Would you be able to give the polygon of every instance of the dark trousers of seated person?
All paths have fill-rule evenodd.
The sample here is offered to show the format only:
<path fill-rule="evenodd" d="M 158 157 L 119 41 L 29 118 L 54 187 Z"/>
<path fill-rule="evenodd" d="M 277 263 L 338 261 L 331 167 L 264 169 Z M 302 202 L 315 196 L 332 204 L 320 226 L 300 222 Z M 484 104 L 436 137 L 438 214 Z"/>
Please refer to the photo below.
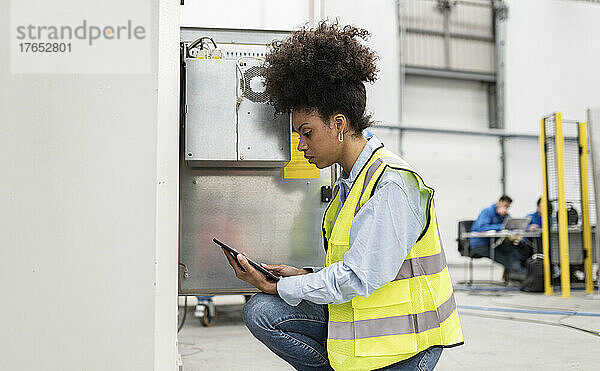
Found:
<path fill-rule="evenodd" d="M 494 249 L 494 260 L 504 266 L 508 272 L 516 272 L 525 273 L 525 269 L 521 266 L 521 253 L 518 245 L 514 245 L 511 240 L 505 239 L 502 244 L 501 244 Z M 471 255 L 474 256 L 486 257 L 491 258 L 489 243 L 485 245 L 476 247 L 471 247 Z"/>
<path fill-rule="evenodd" d="M 523 238 L 519 244 L 521 257 L 521 262 L 523 267 L 527 267 L 527 260 L 533 256 L 533 254 L 542 254 L 541 248 L 542 244 L 541 237 L 532 237 L 530 238 Z"/>

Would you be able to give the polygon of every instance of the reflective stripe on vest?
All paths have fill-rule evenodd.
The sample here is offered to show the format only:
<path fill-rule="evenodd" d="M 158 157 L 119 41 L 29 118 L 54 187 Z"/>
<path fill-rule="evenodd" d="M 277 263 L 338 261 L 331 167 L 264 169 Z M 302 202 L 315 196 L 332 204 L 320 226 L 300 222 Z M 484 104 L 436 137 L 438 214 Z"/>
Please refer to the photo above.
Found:
<path fill-rule="evenodd" d="M 455 300 L 438 229 L 433 200 L 433 191 L 408 164 L 385 148 L 379 148 L 372 155 L 358 175 L 342 206 L 338 190 L 323 217 L 323 234 L 327 255 L 327 266 L 341 261 L 349 248 L 349 235 L 354 217 L 372 196 L 382 175 L 387 171 L 394 171 L 410 173 L 415 176 L 420 191 L 429 193 L 426 225 L 414 246 L 409 251 L 394 280 L 376 290 L 368 297 L 357 297 L 346 303 L 329 305 L 329 317 L 327 350 L 331 366 L 336 370 L 365 370 L 381 368 L 406 359 L 432 346 L 451 346 L 461 344 L 463 340 Z"/>
<path fill-rule="evenodd" d="M 348 340 L 415 333 L 419 333 L 439 327 L 456 309 L 456 303 L 453 293 L 450 298 L 438 307 L 437 311 L 428 311 L 420 313 L 373 319 L 363 320 L 359 320 L 352 322 L 338 322 L 330 321 L 328 327 L 328 335 L 329 339 L 340 340 Z"/>
<path fill-rule="evenodd" d="M 405 260 L 394 280 L 400 280 L 425 275 L 430 275 L 440 273 L 446 266 L 446 261 L 443 249 L 440 253 L 434 255 L 421 257 L 417 257 Z"/>

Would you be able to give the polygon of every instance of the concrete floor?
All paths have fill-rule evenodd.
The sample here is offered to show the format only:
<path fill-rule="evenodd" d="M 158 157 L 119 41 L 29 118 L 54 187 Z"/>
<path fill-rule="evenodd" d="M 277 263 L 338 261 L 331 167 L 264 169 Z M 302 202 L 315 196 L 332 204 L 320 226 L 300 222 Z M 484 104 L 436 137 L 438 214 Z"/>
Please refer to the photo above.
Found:
<path fill-rule="evenodd" d="M 435 370 L 600 370 L 600 317 L 518 313 L 458 308 L 465 340 L 465 345 L 444 351 Z M 244 300 L 242 296 L 217 296 L 215 300 L 217 307 L 217 317 L 213 327 L 205 327 L 189 312 L 184 326 L 179 335 L 179 350 L 186 371 L 211 370 L 294 370 L 289 365 L 273 354 L 250 334 L 241 320 L 241 310 Z M 483 306 L 487 307 L 600 313 L 600 299 L 596 296 L 586 296 L 583 291 L 572 291 L 572 298 L 564 299 L 557 295 L 530 294 L 517 291 L 499 291 L 479 290 L 486 287 L 498 288 L 498 286 L 479 286 L 477 290 L 465 290 L 458 284 L 456 293 L 457 305 L 462 306 Z M 474 268 L 475 278 L 490 279 L 489 264 L 480 264 Z M 466 270 L 462 267 L 451 267 L 451 274 L 454 281 L 466 279 Z M 498 265 L 492 276 L 499 281 L 502 270 Z M 577 329 L 567 326 L 573 326 L 596 332 L 596 335 Z"/>

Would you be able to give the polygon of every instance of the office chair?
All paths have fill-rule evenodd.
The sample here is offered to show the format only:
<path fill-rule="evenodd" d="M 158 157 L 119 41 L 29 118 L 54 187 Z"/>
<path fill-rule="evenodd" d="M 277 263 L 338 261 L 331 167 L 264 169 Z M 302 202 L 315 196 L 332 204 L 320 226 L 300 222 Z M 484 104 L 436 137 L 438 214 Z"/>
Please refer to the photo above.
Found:
<path fill-rule="evenodd" d="M 473 259 L 481 258 L 481 256 L 476 254 L 472 254 L 470 250 L 470 242 L 469 238 L 461 238 L 462 233 L 472 232 L 471 231 L 474 220 L 459 220 L 458 223 L 458 236 L 457 240 L 458 250 L 461 256 L 466 256 L 470 258 L 469 265 L 469 279 L 468 284 L 471 285 L 473 284 Z"/>

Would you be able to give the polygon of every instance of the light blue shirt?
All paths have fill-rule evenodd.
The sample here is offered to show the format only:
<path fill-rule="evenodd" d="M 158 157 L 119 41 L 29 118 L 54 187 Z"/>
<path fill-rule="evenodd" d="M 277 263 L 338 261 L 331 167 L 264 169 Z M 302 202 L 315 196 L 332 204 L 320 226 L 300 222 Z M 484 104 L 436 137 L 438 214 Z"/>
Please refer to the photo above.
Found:
<path fill-rule="evenodd" d="M 367 297 L 376 290 L 394 279 L 410 250 L 417 240 L 426 224 L 427 207 L 429 194 L 426 189 L 421 189 L 415 175 L 405 172 L 386 171 L 382 176 L 373 195 L 358 212 L 352 222 L 349 239 L 349 249 L 342 260 L 311 274 L 281 278 L 277 285 L 279 296 L 290 305 L 298 305 L 303 299 L 319 304 L 340 304 L 351 300 L 357 295 Z M 352 168 L 349 175 L 342 172 L 336 183 L 340 188 L 340 199 L 343 205 L 355 180 L 373 153 L 382 144 L 377 137 L 373 135 L 368 141 Z"/>

